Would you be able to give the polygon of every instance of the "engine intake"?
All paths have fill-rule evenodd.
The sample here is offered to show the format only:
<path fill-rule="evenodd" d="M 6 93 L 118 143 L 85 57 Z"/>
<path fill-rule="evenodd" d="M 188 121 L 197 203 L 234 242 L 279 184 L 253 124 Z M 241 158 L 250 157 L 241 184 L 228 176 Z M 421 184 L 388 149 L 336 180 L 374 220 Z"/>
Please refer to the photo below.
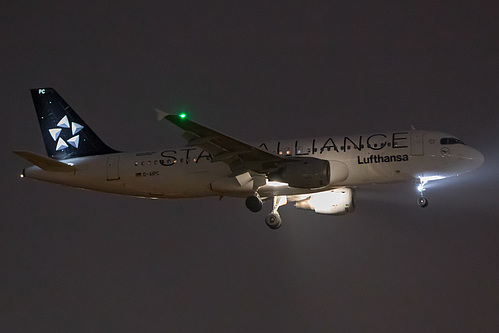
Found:
<path fill-rule="evenodd" d="M 307 199 L 294 203 L 296 208 L 308 210 L 313 210 L 317 213 L 335 215 L 341 215 L 353 212 L 355 208 L 355 199 L 354 190 L 349 188 L 340 188 L 334 190 L 312 194 Z"/>

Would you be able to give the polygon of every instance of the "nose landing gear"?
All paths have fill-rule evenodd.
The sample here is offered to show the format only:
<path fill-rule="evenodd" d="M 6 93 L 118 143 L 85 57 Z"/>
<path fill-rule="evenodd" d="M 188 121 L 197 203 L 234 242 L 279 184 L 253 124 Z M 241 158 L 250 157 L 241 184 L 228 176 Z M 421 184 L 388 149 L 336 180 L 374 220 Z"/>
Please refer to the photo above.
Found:
<path fill-rule="evenodd" d="M 418 200 L 418 202 L 420 206 L 420 207 L 424 208 L 428 206 L 428 201 L 425 197 L 421 196 Z"/>
<path fill-rule="evenodd" d="M 418 203 L 421 208 L 424 208 L 428 206 L 428 200 L 423 196 L 423 192 L 425 191 L 424 185 L 429 181 L 421 179 L 420 177 L 420 183 L 417 188 L 420 193 L 420 197 L 418 199 Z"/>

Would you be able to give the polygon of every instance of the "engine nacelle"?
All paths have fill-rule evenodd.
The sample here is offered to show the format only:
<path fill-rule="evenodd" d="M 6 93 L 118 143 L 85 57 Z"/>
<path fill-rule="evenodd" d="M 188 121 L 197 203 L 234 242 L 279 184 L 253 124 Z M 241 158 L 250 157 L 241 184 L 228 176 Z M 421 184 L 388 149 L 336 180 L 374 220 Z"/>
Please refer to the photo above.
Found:
<path fill-rule="evenodd" d="M 300 209 L 313 210 L 317 213 L 323 214 L 340 215 L 347 214 L 353 212 L 355 208 L 355 199 L 354 190 L 349 188 L 340 188 L 334 190 L 312 194 L 306 199 L 295 203 L 295 207 Z"/>
<path fill-rule="evenodd" d="M 304 159 L 291 161 L 277 171 L 268 175 L 268 179 L 271 181 L 277 181 L 287 183 L 290 187 L 311 189 L 324 187 L 345 180 L 348 176 L 348 168 L 344 163 L 337 161 L 330 161 L 313 158 L 302 158 Z"/>

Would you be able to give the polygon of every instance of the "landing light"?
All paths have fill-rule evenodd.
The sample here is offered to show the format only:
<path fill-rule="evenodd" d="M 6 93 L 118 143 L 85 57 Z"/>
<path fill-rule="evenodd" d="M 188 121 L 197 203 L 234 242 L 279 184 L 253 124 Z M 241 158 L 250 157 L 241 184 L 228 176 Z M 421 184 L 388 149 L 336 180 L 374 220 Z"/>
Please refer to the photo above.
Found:
<path fill-rule="evenodd" d="M 444 176 L 440 176 L 436 175 L 438 176 L 420 176 L 419 178 L 422 183 L 428 183 L 426 182 L 431 181 L 443 179 L 445 178 Z"/>
<path fill-rule="evenodd" d="M 446 178 L 447 177 L 435 175 L 437 176 L 421 176 L 419 177 L 420 181 L 420 183 L 417 187 L 417 189 L 421 194 L 424 190 L 425 192 L 425 185 L 430 181 L 438 180 Z"/>
<path fill-rule="evenodd" d="M 267 181 L 267 185 L 275 187 L 284 186 L 288 186 L 288 184 L 283 182 L 273 181 Z"/>

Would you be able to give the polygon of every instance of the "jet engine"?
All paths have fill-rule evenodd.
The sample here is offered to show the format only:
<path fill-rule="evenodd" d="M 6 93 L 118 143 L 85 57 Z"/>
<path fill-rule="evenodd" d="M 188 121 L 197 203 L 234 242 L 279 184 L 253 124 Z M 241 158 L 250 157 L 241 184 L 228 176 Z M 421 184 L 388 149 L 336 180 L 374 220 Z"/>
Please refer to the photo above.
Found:
<path fill-rule="evenodd" d="M 355 207 L 355 199 L 354 190 L 349 188 L 340 188 L 329 191 L 312 194 L 305 199 L 295 203 L 295 207 L 300 209 L 313 210 L 317 213 L 324 214 L 339 215 L 348 214 L 354 211 Z"/>
<path fill-rule="evenodd" d="M 308 157 L 310 158 L 296 159 L 287 163 L 278 170 L 268 175 L 268 181 L 277 181 L 287 183 L 290 187 L 310 189 L 324 187 L 345 180 L 348 176 L 348 168 L 344 163 L 337 161 L 329 161 Z"/>

